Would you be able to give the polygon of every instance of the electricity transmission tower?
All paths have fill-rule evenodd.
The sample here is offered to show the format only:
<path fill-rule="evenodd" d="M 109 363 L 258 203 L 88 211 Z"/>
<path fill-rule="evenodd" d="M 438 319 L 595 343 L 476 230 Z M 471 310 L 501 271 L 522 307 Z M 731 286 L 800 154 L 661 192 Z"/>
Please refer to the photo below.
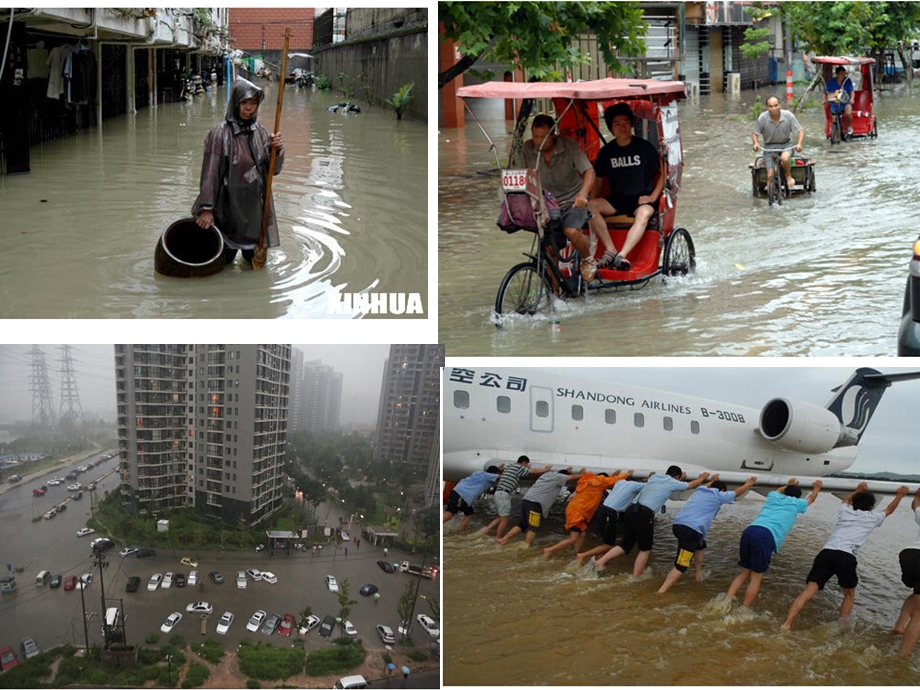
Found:
<path fill-rule="evenodd" d="M 58 348 L 62 351 L 61 360 L 61 392 L 59 418 L 59 427 L 63 431 L 77 430 L 79 422 L 79 428 L 85 428 L 85 418 L 80 401 L 71 352 L 73 348 L 69 345 L 63 345 Z"/>
<path fill-rule="evenodd" d="M 56 425 L 56 420 L 50 385 L 45 359 L 45 354 L 38 345 L 33 345 L 29 353 L 31 360 L 30 389 L 33 395 L 32 408 L 31 430 L 47 432 L 53 431 Z"/>

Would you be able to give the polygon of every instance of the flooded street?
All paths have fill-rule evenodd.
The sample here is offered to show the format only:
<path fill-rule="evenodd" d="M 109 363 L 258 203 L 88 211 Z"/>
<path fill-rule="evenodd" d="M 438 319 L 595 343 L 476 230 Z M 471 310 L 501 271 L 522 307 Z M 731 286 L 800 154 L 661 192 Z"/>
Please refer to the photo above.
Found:
<path fill-rule="evenodd" d="M 428 302 L 427 125 L 409 120 L 398 122 L 392 112 L 374 108 L 348 115 L 328 112 L 325 107 L 343 100 L 339 94 L 286 88 L 281 129 L 286 147 L 285 168 L 272 182 L 282 246 L 270 251 L 263 271 L 243 270 L 241 261 L 210 278 L 183 279 L 160 276 L 154 273 L 154 250 L 161 233 L 175 220 L 188 215 L 198 191 L 204 137 L 222 120 L 226 109 L 224 89 L 188 103 L 167 104 L 103 122 L 100 128 L 31 148 L 31 175 L 0 177 L 0 214 L 6 242 L 0 261 L 0 318 L 320 318 L 329 316 L 330 297 L 342 292 L 419 293 L 427 318 Z M 276 85 L 260 82 L 267 92 L 258 119 L 271 131 L 275 116 Z"/>
<path fill-rule="evenodd" d="M 553 317 L 512 317 L 498 330 L 490 318 L 502 276 L 531 249 L 531 234 L 506 235 L 494 225 L 499 212 L 498 177 L 485 174 L 495 161 L 472 118 L 465 129 L 439 131 L 439 338 L 449 355 L 684 356 L 894 356 L 910 247 L 916 238 L 920 211 L 910 201 L 920 188 L 920 175 L 906 146 L 920 125 L 920 90 L 899 87 L 876 96 L 879 137 L 831 146 L 824 136 L 824 109 L 811 108 L 797 116 L 806 130 L 804 154 L 815 159 L 816 193 L 796 195 L 777 208 L 752 195 L 748 164 L 756 157 L 751 148 L 749 106 L 756 95 L 746 90 L 739 101 L 720 94 L 680 102 L 685 163 L 676 224 L 689 230 L 696 247 L 697 274 L 665 284 L 657 279 L 638 292 L 598 295 L 557 303 Z M 504 158 L 510 123 L 484 122 Z"/>
<path fill-rule="evenodd" d="M 708 534 L 702 584 L 685 577 L 665 596 L 655 593 L 672 565 L 676 546 L 670 524 L 684 503 L 669 501 L 666 516 L 657 515 L 655 545 L 647 579 L 629 581 L 634 553 L 611 562 L 609 577 L 595 579 L 565 573 L 570 551 L 545 560 L 540 548 L 556 541 L 563 530 L 560 511 L 552 529 L 541 532 L 531 550 L 524 549 L 522 539 L 501 548 L 493 539 L 446 534 L 444 544 L 444 626 L 449 632 L 444 669 L 445 685 L 644 685 L 915 685 L 920 672 L 916 656 L 905 661 L 897 656 L 898 639 L 889 632 L 909 590 L 901 584 L 897 552 L 916 537 L 916 525 L 904 505 L 889 518 L 859 551 L 859 578 L 852 627 L 841 629 L 836 621 L 842 595 L 835 579 L 811 601 L 788 634 L 779 630 L 790 604 L 800 591 L 814 557 L 832 530 L 840 503 L 832 496 L 822 494 L 796 525 L 767 573 L 752 615 L 719 611 L 713 600 L 727 589 L 736 572 L 737 548 L 741 532 L 762 506 L 763 498 L 752 494 L 721 511 Z"/>

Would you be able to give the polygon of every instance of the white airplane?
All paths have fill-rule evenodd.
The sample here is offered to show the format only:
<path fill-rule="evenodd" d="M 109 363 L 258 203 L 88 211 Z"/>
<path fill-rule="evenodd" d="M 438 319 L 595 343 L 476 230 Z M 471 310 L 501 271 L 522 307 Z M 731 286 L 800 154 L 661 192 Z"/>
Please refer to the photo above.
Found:
<path fill-rule="evenodd" d="M 535 467 L 543 465 L 583 467 L 593 472 L 633 469 L 638 477 L 665 472 L 670 465 L 679 465 L 691 479 L 704 471 L 717 473 L 731 487 L 755 475 L 762 493 L 786 484 L 789 478 L 797 477 L 804 487 L 821 477 L 825 490 L 841 495 L 851 492 L 860 480 L 825 476 L 846 471 L 856 461 L 857 447 L 885 390 L 893 383 L 920 378 L 920 372 L 886 374 L 867 368 L 858 369 L 834 393 L 826 407 L 783 397 L 769 400 L 759 409 L 625 384 L 586 380 L 570 377 L 534 369 L 445 367 L 443 477 L 452 482 L 488 466 L 515 462 L 521 454 L 530 456 Z M 900 483 L 870 480 L 868 489 L 880 494 L 893 494 Z"/>

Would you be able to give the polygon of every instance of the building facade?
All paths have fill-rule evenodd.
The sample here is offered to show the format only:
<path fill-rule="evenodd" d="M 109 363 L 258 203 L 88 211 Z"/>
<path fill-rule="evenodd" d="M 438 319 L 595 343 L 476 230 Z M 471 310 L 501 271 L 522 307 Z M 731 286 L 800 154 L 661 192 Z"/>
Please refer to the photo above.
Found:
<path fill-rule="evenodd" d="M 304 363 L 303 394 L 303 429 L 314 434 L 334 431 L 339 428 L 339 423 L 343 377 L 342 372 L 337 372 L 331 367 L 317 360 Z"/>
<path fill-rule="evenodd" d="M 259 524 L 282 506 L 282 472 L 286 442 L 290 387 L 291 345 L 116 345 L 115 352 L 122 504 L 133 514 L 154 515 L 171 508 L 192 507 L 201 515 L 235 525 L 243 518 L 250 525 Z"/>
<path fill-rule="evenodd" d="M 415 345 L 392 345 L 384 370 L 375 437 L 375 461 L 407 466 L 420 477 L 427 476 L 431 461 L 439 455 L 435 449 L 439 440 L 440 418 L 440 375 L 444 362 L 444 345 Z"/>

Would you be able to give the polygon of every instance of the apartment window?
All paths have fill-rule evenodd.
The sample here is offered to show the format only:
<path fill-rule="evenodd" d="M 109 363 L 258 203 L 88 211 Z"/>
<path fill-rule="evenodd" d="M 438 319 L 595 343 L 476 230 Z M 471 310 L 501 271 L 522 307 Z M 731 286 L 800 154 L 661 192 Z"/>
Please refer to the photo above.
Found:
<path fill-rule="evenodd" d="M 230 474 L 231 473 L 227 472 L 225 474 L 225 480 L 229 480 L 230 476 Z"/>
<path fill-rule="evenodd" d="M 665 431 L 673 431 L 673 419 L 670 417 L 664 417 L 663 422 L 663 427 Z"/>
<path fill-rule="evenodd" d="M 235 469 L 237 468 L 237 464 L 236 461 L 233 461 L 233 468 Z"/>
<path fill-rule="evenodd" d="M 497 401 L 497 411 L 500 413 L 510 413 L 511 409 L 511 399 L 507 396 L 498 396 Z"/>
<path fill-rule="evenodd" d="M 616 411 L 608 408 L 609 409 L 605 409 L 605 422 L 612 425 L 616 423 Z"/>
<path fill-rule="evenodd" d="M 239 386 L 239 382 L 240 384 L 239 380 L 235 380 L 235 387 L 238 388 Z"/>
<path fill-rule="evenodd" d="M 239 395 L 237 392 L 235 395 L 235 402 L 239 402 Z"/>
<path fill-rule="evenodd" d="M 233 437 L 233 441 L 234 443 L 238 442 L 238 438 L 236 434 L 235 433 Z"/>
<path fill-rule="evenodd" d="M 579 405 L 573 405 L 571 409 L 571 413 L 573 421 L 582 421 L 584 412 L 583 410 L 583 406 Z"/>
<path fill-rule="evenodd" d="M 235 483 L 236 479 L 236 475 L 235 472 L 232 476 L 232 479 Z"/>
<path fill-rule="evenodd" d="M 644 414 L 638 412 L 634 414 L 634 425 L 638 428 L 644 428 Z"/>
<path fill-rule="evenodd" d="M 537 401 L 535 408 L 535 413 L 537 417 L 545 418 L 549 416 L 549 405 L 547 401 L 539 400 L 541 401 Z"/>
<path fill-rule="evenodd" d="M 694 434 L 699 434 L 700 432 L 700 425 L 698 421 L 694 420 L 692 421 L 691 422 L 691 433 Z"/>

